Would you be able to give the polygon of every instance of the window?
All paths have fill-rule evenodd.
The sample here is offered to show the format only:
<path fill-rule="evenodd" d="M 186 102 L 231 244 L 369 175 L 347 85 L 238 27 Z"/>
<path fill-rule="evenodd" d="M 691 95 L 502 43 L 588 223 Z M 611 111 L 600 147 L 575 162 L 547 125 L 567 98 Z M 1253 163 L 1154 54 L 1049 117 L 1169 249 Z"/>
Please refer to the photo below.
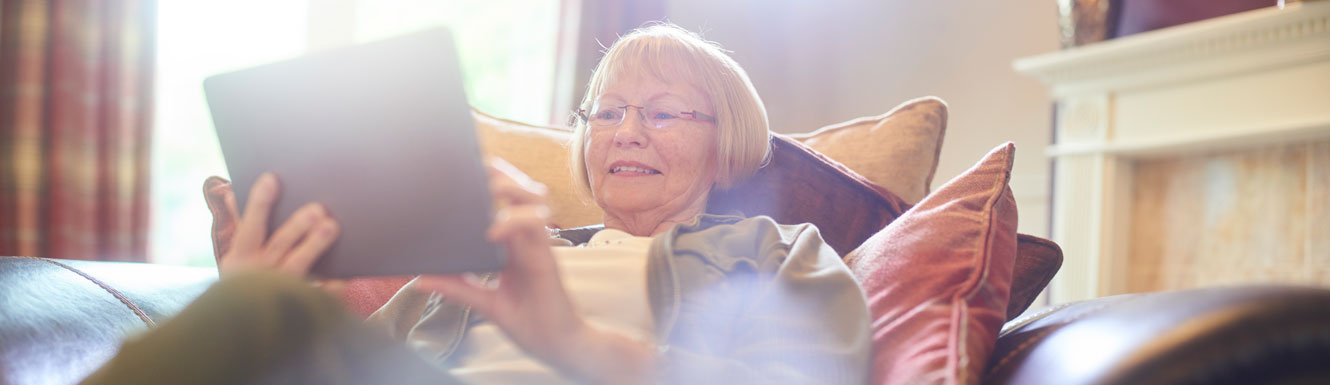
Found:
<path fill-rule="evenodd" d="M 313 41 L 341 44 L 369 41 L 436 26 L 448 26 L 454 31 L 469 99 L 479 109 L 505 118 L 536 123 L 546 122 L 550 115 L 558 8 L 558 0 L 360 0 L 356 2 L 311 0 L 234 0 L 225 2 L 161 2 L 158 6 L 158 46 L 155 130 L 153 134 L 150 257 L 153 262 L 205 266 L 213 265 L 212 247 L 209 235 L 211 217 L 202 198 L 201 184 L 208 175 L 227 176 L 200 84 L 208 76 L 295 56 L 305 52 Z"/>
<path fill-rule="evenodd" d="M 454 32 L 470 102 L 483 111 L 513 120 L 545 124 L 549 120 L 553 87 L 558 14 L 558 0 L 358 0 L 355 6 L 355 41 L 363 42 L 439 25 L 449 26 Z"/>

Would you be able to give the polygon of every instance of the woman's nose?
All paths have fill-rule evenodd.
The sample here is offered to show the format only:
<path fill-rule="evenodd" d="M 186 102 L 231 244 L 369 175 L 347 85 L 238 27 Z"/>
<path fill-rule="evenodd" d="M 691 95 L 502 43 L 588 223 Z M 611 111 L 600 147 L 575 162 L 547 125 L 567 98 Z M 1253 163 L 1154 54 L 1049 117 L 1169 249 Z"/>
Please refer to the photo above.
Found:
<path fill-rule="evenodd" d="M 647 114 L 645 111 L 646 107 L 639 107 L 630 105 L 630 106 L 625 107 L 624 115 L 621 121 L 620 127 L 631 125 L 635 127 L 645 128 L 650 127 L 653 123 L 647 118 Z"/>
<path fill-rule="evenodd" d="M 645 128 L 648 123 L 640 111 L 630 108 L 623 120 L 617 128 L 615 134 L 614 140 L 616 145 L 623 146 L 633 146 L 644 147 L 647 142 L 647 137 L 645 134 Z"/>

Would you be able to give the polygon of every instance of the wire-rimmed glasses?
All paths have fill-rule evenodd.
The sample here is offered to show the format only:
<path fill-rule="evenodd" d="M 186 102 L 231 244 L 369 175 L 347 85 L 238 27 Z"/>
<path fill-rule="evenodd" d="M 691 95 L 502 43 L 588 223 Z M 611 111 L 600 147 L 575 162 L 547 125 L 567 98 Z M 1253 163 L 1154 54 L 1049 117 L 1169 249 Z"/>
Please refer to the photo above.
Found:
<path fill-rule="evenodd" d="M 712 123 L 716 122 L 716 117 L 694 110 L 690 111 L 680 111 L 681 108 L 649 105 L 645 106 L 624 105 L 615 107 L 610 106 L 594 108 L 594 114 L 582 109 L 577 110 L 575 117 L 587 122 L 590 127 L 597 128 L 616 127 L 622 124 L 626 117 L 628 108 L 636 109 L 647 126 L 658 129 L 668 129 L 689 122 L 707 122 Z"/>

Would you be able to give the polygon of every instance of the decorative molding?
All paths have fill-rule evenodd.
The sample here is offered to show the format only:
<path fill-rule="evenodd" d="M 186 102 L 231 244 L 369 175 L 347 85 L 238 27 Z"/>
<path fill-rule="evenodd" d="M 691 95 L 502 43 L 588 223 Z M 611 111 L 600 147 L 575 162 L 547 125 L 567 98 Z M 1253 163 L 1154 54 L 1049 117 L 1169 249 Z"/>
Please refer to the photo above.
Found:
<path fill-rule="evenodd" d="M 1330 56 L 1330 1 L 1293 3 L 1283 8 L 1273 7 L 1216 18 L 1052 53 L 1017 60 L 1012 64 L 1015 70 L 1053 86 L 1055 97 L 1105 89 L 1109 84 L 1118 89 L 1189 80 L 1266 69 L 1276 66 L 1319 60 Z"/>
<path fill-rule="evenodd" d="M 1273 125 L 1257 129 L 1232 132 L 1217 132 L 1200 135 L 1193 134 L 1147 140 L 1082 143 L 1062 143 L 1048 147 L 1045 151 L 1046 156 L 1055 157 L 1100 154 L 1134 157 L 1144 157 L 1185 154 L 1239 148 L 1247 148 L 1264 145 L 1330 138 L 1330 120 L 1289 124 Z"/>
<path fill-rule="evenodd" d="M 1109 122 L 1111 113 L 1108 93 L 1100 93 L 1099 94 L 1076 97 L 1068 97 L 1058 103 L 1058 134 L 1059 142 L 1070 143 L 1104 140 L 1108 138 Z"/>

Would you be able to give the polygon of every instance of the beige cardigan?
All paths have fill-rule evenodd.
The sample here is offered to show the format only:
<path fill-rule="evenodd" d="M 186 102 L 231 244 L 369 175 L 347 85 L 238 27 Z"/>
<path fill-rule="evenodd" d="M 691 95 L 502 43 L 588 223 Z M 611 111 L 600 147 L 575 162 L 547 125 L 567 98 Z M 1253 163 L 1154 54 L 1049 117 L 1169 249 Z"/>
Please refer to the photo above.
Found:
<path fill-rule="evenodd" d="M 822 241 L 815 225 L 781 225 L 766 217 L 743 218 L 732 216 L 701 215 L 695 225 L 675 227 L 655 237 L 648 255 L 648 295 L 656 327 L 656 340 L 662 342 L 660 383 L 715 384 L 863 384 L 867 379 L 870 349 L 869 315 L 864 295 L 837 253 Z M 445 300 L 441 296 L 416 291 L 412 280 L 368 320 L 380 326 L 433 363 L 445 369 L 474 318 L 469 308 Z"/>

